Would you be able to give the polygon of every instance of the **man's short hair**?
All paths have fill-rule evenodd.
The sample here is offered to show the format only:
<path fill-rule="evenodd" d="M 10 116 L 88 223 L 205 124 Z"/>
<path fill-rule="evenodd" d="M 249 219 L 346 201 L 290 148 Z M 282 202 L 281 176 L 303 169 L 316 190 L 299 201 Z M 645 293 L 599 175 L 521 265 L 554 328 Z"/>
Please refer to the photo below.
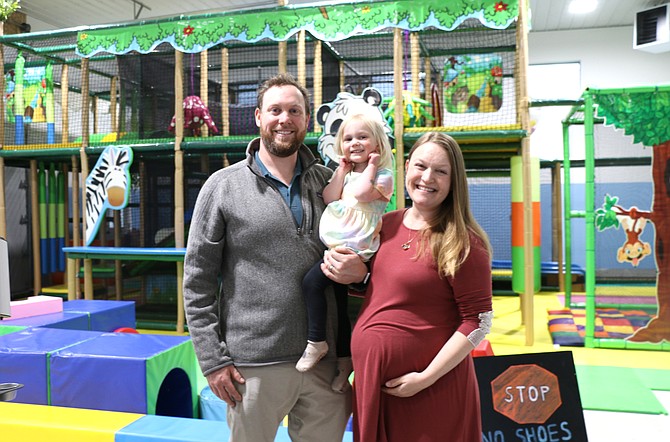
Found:
<path fill-rule="evenodd" d="M 263 99 L 266 91 L 272 87 L 293 86 L 297 88 L 303 96 L 304 100 L 306 115 L 311 115 L 310 102 L 309 93 L 306 88 L 299 83 L 291 74 L 285 73 L 280 73 L 266 80 L 257 90 L 257 108 L 262 110 Z"/>

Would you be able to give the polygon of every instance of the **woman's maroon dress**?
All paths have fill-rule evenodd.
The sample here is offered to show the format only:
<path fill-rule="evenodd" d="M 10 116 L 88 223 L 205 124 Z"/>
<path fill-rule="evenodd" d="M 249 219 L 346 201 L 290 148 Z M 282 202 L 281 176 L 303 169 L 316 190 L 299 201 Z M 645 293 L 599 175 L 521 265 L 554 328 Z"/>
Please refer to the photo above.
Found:
<path fill-rule="evenodd" d="M 419 372 L 425 369 L 450 337 L 457 331 L 467 336 L 480 327 L 479 313 L 491 311 L 492 282 L 489 256 L 476 237 L 471 234 L 471 251 L 466 261 L 454 277 L 440 278 L 431 258 L 413 259 L 418 239 L 411 241 L 408 251 L 401 247 L 417 233 L 402 225 L 403 210 L 384 215 L 381 236 L 381 246 L 371 264 L 371 278 L 363 305 L 352 334 L 352 354 L 354 369 L 354 440 L 361 442 L 410 441 L 481 442 L 482 438 L 479 392 L 472 359 L 469 355 L 461 363 L 431 386 L 409 398 L 401 398 L 382 393 L 381 388 L 386 381 L 410 372 Z"/>

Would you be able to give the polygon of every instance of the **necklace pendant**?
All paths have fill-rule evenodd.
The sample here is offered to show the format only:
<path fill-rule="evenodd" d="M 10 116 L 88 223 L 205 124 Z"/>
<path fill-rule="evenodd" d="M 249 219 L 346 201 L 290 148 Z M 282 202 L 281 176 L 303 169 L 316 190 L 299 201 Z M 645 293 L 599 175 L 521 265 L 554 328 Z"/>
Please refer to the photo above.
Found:
<path fill-rule="evenodd" d="M 410 244 L 408 241 L 407 243 L 403 243 L 401 247 L 402 247 L 403 250 L 408 250 L 410 248 Z"/>

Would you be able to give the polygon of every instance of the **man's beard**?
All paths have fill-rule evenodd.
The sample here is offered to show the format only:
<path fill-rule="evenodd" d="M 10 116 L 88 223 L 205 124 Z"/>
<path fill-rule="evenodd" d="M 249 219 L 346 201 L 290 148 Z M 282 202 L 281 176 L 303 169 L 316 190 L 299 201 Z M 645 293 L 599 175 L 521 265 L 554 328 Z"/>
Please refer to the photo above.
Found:
<path fill-rule="evenodd" d="M 261 131 L 261 139 L 268 152 L 273 155 L 282 158 L 291 156 L 298 151 L 304 140 L 305 132 L 301 133 L 297 132 L 296 133 L 292 142 L 279 142 L 275 140 L 272 132 L 265 130 Z"/>

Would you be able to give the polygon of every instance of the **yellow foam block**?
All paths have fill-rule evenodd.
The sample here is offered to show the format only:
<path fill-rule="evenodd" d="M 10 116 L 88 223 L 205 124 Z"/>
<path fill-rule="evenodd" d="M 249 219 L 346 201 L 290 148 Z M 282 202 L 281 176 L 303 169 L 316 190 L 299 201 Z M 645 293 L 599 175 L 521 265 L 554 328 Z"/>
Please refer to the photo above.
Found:
<path fill-rule="evenodd" d="M 2 440 L 15 441 L 84 442 L 114 442 L 116 433 L 121 429 L 143 416 L 142 414 L 114 412 L 84 409 L 36 405 L 7 402 L 0 402 L 0 424 Z"/>

